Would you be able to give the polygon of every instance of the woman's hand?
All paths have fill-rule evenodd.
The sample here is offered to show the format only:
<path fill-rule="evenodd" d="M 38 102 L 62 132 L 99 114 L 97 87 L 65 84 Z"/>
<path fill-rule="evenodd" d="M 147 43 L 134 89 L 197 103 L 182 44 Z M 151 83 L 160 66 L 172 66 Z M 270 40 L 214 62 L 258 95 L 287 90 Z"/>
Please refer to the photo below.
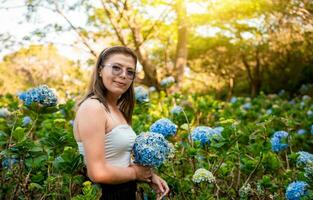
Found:
<path fill-rule="evenodd" d="M 169 190 L 169 188 L 165 180 L 164 180 L 160 177 L 154 173 L 152 173 L 152 177 L 150 185 L 156 193 L 157 195 L 157 200 L 161 200 L 162 198 L 168 194 Z"/>
<path fill-rule="evenodd" d="M 152 175 L 152 171 L 150 167 L 146 167 L 141 165 L 133 164 L 131 164 L 130 167 L 134 170 L 135 174 L 136 180 L 142 181 L 150 183 L 151 181 Z"/>

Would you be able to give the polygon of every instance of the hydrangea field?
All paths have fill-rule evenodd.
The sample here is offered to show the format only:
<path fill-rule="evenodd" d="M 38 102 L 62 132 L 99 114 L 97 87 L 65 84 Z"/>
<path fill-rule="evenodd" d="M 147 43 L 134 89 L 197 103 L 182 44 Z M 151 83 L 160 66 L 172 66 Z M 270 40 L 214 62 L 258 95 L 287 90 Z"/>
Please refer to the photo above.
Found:
<path fill-rule="evenodd" d="M 229 101 L 216 100 L 212 95 L 191 94 L 185 95 L 178 93 L 170 94 L 165 90 L 158 92 L 152 88 L 148 89 L 142 87 L 135 89 L 137 102 L 135 107 L 132 127 L 138 135 L 144 132 L 156 133 L 157 137 L 167 138 L 170 151 L 168 157 L 165 161 L 155 151 L 151 152 L 155 158 L 154 170 L 165 179 L 170 187 L 170 194 L 164 199 L 198 199 L 202 200 L 213 199 L 287 199 L 291 200 L 306 199 L 313 199 L 313 100 L 311 96 L 303 95 L 291 98 L 284 92 L 269 95 L 261 94 L 255 98 L 243 97 L 234 97 Z M 101 189 L 97 184 L 91 183 L 85 175 L 85 169 L 83 159 L 79 154 L 72 130 L 75 100 L 71 99 L 62 104 L 57 102 L 57 98 L 48 87 L 35 88 L 16 95 L 5 95 L 0 97 L 0 160 L 1 166 L 0 199 L 98 199 L 101 194 Z M 140 182 L 139 186 L 145 199 L 154 199 L 155 195 L 152 189 L 146 184 Z"/>

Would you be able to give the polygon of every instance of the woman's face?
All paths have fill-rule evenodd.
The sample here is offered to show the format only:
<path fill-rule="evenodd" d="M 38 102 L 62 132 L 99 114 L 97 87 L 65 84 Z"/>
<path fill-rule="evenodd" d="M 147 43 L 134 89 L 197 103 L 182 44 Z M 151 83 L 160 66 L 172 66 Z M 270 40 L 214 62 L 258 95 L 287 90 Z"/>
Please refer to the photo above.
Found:
<path fill-rule="evenodd" d="M 113 94 L 119 96 L 126 92 L 127 90 L 130 86 L 133 81 L 133 79 L 131 79 L 133 73 L 135 73 L 135 64 L 134 59 L 130 56 L 129 56 L 122 54 L 112 54 L 114 55 L 110 55 L 108 59 L 104 62 L 102 68 L 100 72 L 100 76 L 104 85 L 108 90 L 108 92 Z"/>

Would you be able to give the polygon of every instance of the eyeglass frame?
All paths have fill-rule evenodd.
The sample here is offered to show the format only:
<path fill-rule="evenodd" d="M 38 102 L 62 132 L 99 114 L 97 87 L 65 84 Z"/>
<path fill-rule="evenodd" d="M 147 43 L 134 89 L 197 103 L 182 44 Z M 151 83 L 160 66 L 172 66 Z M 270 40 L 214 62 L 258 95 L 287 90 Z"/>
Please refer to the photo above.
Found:
<path fill-rule="evenodd" d="M 103 64 L 99 65 L 101 66 L 100 70 L 107 66 L 109 66 L 111 68 L 111 72 L 113 76 L 119 76 L 124 73 L 124 69 L 122 68 L 125 68 L 121 65 L 117 63 L 109 63 L 107 64 Z M 136 70 L 131 70 L 134 74 L 132 78 L 129 77 L 127 73 L 129 68 L 127 69 L 126 70 L 126 78 L 129 80 L 134 80 L 136 76 Z M 120 68 L 122 71 L 117 74 L 114 74 L 114 70 L 113 67 L 114 65 Z"/>

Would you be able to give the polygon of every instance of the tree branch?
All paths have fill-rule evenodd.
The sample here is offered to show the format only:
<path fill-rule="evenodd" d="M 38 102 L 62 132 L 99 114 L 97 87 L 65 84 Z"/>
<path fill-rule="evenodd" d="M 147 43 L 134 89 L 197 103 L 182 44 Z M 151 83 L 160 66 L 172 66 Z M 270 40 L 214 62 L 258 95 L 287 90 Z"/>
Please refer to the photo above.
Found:
<path fill-rule="evenodd" d="M 79 30 L 65 15 L 59 8 L 58 3 L 57 5 L 57 1 L 54 1 L 55 8 L 57 12 L 58 13 L 64 18 L 71 27 L 78 35 L 81 39 L 83 43 L 88 49 L 91 54 L 95 57 L 97 57 L 97 54 L 91 47 L 88 43 L 86 39 Z"/>
<path fill-rule="evenodd" d="M 117 22 L 112 15 L 112 14 L 109 10 L 105 4 L 106 3 L 102 0 L 100 0 L 103 8 L 113 28 L 117 36 L 119 41 L 120 41 L 122 45 L 127 46 L 126 41 L 122 33 L 122 29 L 119 26 Z"/>

